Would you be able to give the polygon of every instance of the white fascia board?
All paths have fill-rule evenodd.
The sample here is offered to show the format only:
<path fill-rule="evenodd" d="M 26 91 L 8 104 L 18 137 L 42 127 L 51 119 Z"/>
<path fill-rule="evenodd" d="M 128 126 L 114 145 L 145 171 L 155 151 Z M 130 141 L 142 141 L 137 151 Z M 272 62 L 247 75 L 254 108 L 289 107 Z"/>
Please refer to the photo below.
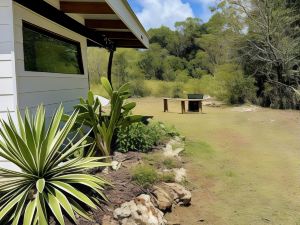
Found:
<path fill-rule="evenodd" d="M 105 0 L 106 2 L 112 9 L 116 14 L 131 31 L 143 44 L 146 48 L 149 48 L 149 37 L 146 31 L 143 26 L 138 19 L 126 0 Z"/>

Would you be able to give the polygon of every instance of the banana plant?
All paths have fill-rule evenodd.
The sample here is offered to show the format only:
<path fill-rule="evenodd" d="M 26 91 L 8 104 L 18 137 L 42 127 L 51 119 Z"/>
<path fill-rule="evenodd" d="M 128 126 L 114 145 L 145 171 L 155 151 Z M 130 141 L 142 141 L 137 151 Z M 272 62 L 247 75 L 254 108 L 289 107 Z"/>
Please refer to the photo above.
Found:
<path fill-rule="evenodd" d="M 67 142 L 69 136 L 78 116 L 79 112 L 75 111 L 63 125 L 62 123 L 63 109 L 62 105 L 58 108 L 51 121 L 49 126 L 46 125 L 45 107 L 39 106 L 34 117 L 27 109 L 23 118 L 18 110 L 17 117 L 18 124 L 16 126 L 10 114 L 8 116 L 8 121 L 0 120 L 0 156 L 19 167 L 19 171 L 15 171 L 3 168 L 0 168 L 0 224 L 47 225 L 50 216 L 54 216 L 60 225 L 65 225 L 64 215 L 68 215 L 72 219 L 74 223 L 77 223 L 75 213 L 87 219 L 91 219 L 83 207 L 84 205 L 95 209 L 99 206 L 101 199 L 106 199 L 102 191 L 104 186 L 108 183 L 100 177 L 87 174 L 86 170 L 91 168 L 108 166 L 108 164 L 103 162 L 103 157 L 74 158 L 73 156 L 76 151 L 84 146 L 85 141 L 87 134 L 77 141 L 76 136 L 69 142 Z"/>
<path fill-rule="evenodd" d="M 76 105 L 75 109 L 79 111 L 77 122 L 79 125 L 82 124 L 91 128 L 93 133 L 94 141 L 95 145 L 100 151 L 101 155 L 105 156 L 109 156 L 111 153 L 111 147 L 113 138 L 117 129 L 121 127 L 126 127 L 133 123 L 138 122 L 142 119 L 142 116 L 136 115 L 132 115 L 132 111 L 135 107 L 137 103 L 131 102 L 127 103 L 126 100 L 129 98 L 130 94 L 129 84 L 125 84 L 118 89 L 114 91 L 111 85 L 107 79 L 103 77 L 101 81 L 103 87 L 107 93 L 110 99 L 110 109 L 108 113 L 103 111 L 101 104 L 98 98 L 95 98 L 94 94 L 90 91 L 86 100 L 82 99 L 80 100 L 80 104 Z"/>

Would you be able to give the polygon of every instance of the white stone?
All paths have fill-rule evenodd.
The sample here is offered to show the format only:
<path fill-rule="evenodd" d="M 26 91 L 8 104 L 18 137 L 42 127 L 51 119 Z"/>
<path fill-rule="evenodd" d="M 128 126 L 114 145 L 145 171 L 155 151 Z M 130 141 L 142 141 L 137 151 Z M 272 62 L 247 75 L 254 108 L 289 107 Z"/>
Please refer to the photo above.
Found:
<path fill-rule="evenodd" d="M 115 171 L 119 170 L 122 164 L 121 162 L 116 161 L 112 161 L 111 164 L 111 168 Z"/>
<path fill-rule="evenodd" d="M 173 170 L 173 171 L 175 175 L 175 181 L 179 183 L 184 182 L 186 179 L 187 174 L 186 169 L 182 168 L 176 168 L 174 169 Z"/>
<path fill-rule="evenodd" d="M 159 209 L 155 208 L 152 202 L 151 201 L 151 197 L 148 195 L 142 194 L 133 200 L 129 202 L 124 203 L 118 208 L 114 211 L 114 218 L 120 222 L 120 224 L 125 225 L 145 225 L 143 224 L 152 225 L 163 225 L 167 224 L 163 217 L 165 215 Z"/>

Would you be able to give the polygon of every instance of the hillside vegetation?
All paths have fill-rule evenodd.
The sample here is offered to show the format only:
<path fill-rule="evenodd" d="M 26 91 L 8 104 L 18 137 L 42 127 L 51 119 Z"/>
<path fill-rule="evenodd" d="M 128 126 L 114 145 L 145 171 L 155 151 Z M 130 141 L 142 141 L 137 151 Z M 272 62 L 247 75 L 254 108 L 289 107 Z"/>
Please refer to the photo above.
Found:
<path fill-rule="evenodd" d="M 203 23 L 199 18 L 189 18 L 185 21 L 177 22 L 174 30 L 164 26 L 157 29 L 152 29 L 148 31 L 150 39 L 150 50 L 119 49 L 114 59 L 113 74 L 114 85 L 119 85 L 127 81 L 131 82 L 133 95 L 142 97 L 147 95 L 178 97 L 184 96 L 188 93 L 203 93 L 213 96 L 230 104 L 235 104 L 251 102 L 268 107 L 287 109 L 287 108 L 300 109 L 299 101 L 300 55 L 299 13 L 300 9 L 298 1 L 266 0 L 237 1 L 226 0 L 220 2 L 215 8 L 211 8 L 213 15 L 207 23 Z M 89 49 L 90 64 L 90 72 L 94 84 L 98 82 L 98 77 L 106 74 L 107 55 L 103 54 L 103 50 Z M 156 79 L 155 85 L 149 85 L 148 79 L 153 84 Z"/>

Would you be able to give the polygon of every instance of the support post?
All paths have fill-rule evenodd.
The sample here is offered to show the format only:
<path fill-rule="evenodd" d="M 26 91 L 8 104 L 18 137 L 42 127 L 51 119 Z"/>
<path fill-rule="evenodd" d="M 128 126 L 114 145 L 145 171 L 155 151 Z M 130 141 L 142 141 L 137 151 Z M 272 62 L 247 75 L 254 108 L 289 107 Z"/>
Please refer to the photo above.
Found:
<path fill-rule="evenodd" d="M 181 102 L 181 107 L 182 113 L 183 115 L 186 111 L 185 106 L 185 102 L 183 99 Z"/>
<path fill-rule="evenodd" d="M 164 112 L 168 112 L 168 99 L 166 98 L 163 99 L 164 108 Z"/>
<path fill-rule="evenodd" d="M 111 50 L 109 55 L 109 59 L 107 73 L 107 77 L 111 85 L 112 85 L 112 77 L 111 79 L 112 71 L 112 67 L 114 52 L 114 50 Z"/>

